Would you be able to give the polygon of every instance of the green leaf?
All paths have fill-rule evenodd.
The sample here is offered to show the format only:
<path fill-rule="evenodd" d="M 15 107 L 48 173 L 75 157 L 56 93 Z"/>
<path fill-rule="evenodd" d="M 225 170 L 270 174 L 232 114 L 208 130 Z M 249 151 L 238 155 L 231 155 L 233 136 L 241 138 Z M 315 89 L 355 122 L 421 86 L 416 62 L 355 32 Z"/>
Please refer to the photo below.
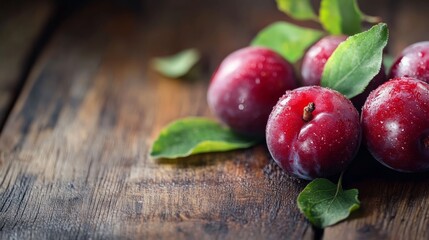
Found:
<path fill-rule="evenodd" d="M 307 28 L 300 27 L 289 23 L 283 22 L 276 22 L 266 27 L 260 31 L 250 45 L 261 46 L 269 48 L 277 52 L 290 62 L 294 63 L 300 59 L 304 54 L 306 49 L 316 41 L 323 36 L 323 32 Z"/>
<path fill-rule="evenodd" d="M 356 0 L 322 0 L 321 2 L 319 14 L 320 21 L 325 30 L 332 34 L 341 34 L 352 35 L 361 32 L 361 23 L 364 17 L 357 4 Z"/>
<path fill-rule="evenodd" d="M 189 117 L 178 120 L 170 124 L 161 131 L 157 139 L 153 144 L 150 155 L 156 158 L 172 158 L 185 157 L 193 154 L 202 153 L 227 151 L 236 149 L 247 148 L 256 144 L 257 141 L 237 135 L 229 129 L 210 119 L 193 117 Z"/>
<path fill-rule="evenodd" d="M 309 0 L 276 0 L 278 9 L 287 14 L 293 18 L 300 20 L 314 20 L 318 19 Z"/>
<path fill-rule="evenodd" d="M 343 190 L 341 185 L 342 177 L 340 179 L 337 185 L 326 179 L 316 179 L 309 183 L 299 195 L 297 201 L 299 209 L 312 224 L 320 228 L 324 228 L 337 223 L 342 220 L 346 219 L 350 214 L 352 212 L 356 210 L 360 207 L 360 203 L 358 199 L 358 189 Z"/>
<path fill-rule="evenodd" d="M 363 92 L 366 87 L 371 80 L 380 70 L 382 62 L 383 50 L 387 43 L 388 39 L 388 33 L 387 24 L 381 23 L 364 32 L 355 35 L 350 37 L 345 41 L 340 44 L 328 60 L 324 68 L 321 81 L 321 85 L 338 91 L 345 95 L 346 97 L 351 98 Z"/>
<path fill-rule="evenodd" d="M 200 53 L 195 49 L 186 49 L 174 55 L 166 57 L 162 57 L 156 58 L 152 60 L 152 65 L 155 70 L 164 75 L 168 77 L 175 78 L 181 77 L 187 74 L 194 65 L 199 61 L 200 57 Z"/>

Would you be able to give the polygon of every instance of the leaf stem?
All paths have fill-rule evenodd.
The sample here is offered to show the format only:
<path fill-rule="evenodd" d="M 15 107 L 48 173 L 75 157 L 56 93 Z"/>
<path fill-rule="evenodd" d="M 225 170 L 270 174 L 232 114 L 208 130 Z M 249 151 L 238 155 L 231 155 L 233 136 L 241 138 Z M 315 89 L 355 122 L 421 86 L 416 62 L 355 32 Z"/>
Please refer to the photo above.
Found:
<path fill-rule="evenodd" d="M 335 196 L 337 196 L 337 195 L 342 189 L 342 181 L 344 173 L 344 171 L 342 171 L 339 178 L 337 185 L 337 188 Z"/>

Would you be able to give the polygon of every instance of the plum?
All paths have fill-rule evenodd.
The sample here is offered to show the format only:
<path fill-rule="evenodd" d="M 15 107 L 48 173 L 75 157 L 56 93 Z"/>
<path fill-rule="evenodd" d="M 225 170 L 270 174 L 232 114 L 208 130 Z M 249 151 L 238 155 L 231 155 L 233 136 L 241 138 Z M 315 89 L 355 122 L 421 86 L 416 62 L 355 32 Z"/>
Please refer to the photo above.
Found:
<path fill-rule="evenodd" d="M 233 130 L 244 135 L 255 137 L 263 138 L 268 117 L 273 107 L 286 90 L 296 88 L 297 84 L 292 65 L 275 52 L 267 48 L 259 47 L 247 47 L 234 52 L 225 58 L 213 76 L 208 91 L 208 104 L 214 114 L 223 122 Z"/>
<path fill-rule="evenodd" d="M 429 170 L 429 84 L 414 78 L 406 77 L 391 79 L 371 93 L 364 105 L 361 118 L 365 142 L 370 152 L 379 162 L 392 169 L 403 172 L 416 172 Z"/>
<path fill-rule="evenodd" d="M 344 170 L 352 160 L 356 154 L 360 145 L 361 137 L 361 130 L 359 114 L 349 99 L 340 93 L 336 91 L 318 86 L 307 86 L 286 92 L 273 109 L 268 121 L 266 131 L 266 142 L 272 157 L 287 173 L 302 179 L 313 179 L 317 177 L 325 177 L 337 174 Z"/>
<path fill-rule="evenodd" d="M 392 66 L 389 74 L 389 78 L 406 77 L 413 77 L 426 82 L 429 83 L 429 41 L 426 41 L 413 44 L 404 49 L 401 54 L 397 57 Z"/>

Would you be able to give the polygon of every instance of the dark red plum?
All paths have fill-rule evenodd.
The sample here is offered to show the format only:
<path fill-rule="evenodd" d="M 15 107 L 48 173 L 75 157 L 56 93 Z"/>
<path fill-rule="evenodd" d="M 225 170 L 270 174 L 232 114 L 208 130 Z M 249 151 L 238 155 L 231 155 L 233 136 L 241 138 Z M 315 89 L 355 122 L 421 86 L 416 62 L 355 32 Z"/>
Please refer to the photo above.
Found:
<path fill-rule="evenodd" d="M 404 49 L 401 54 L 397 57 L 392 66 L 389 76 L 390 78 L 405 77 L 412 77 L 429 83 L 429 41 L 426 41 L 413 44 Z"/>
<path fill-rule="evenodd" d="M 208 104 L 214 114 L 223 122 L 237 132 L 245 135 L 263 138 L 268 117 L 273 107 L 286 90 L 296 88 L 297 84 L 292 65 L 275 52 L 269 49 L 260 47 L 248 47 L 234 52 L 225 58 L 213 76 L 208 91 Z"/>
<path fill-rule="evenodd" d="M 365 142 L 370 152 L 379 162 L 392 169 L 403 172 L 416 172 L 429 170 L 429 84 L 414 78 L 403 77 L 393 79 L 380 86 L 370 94 L 362 110 L 362 123 Z"/>
<path fill-rule="evenodd" d="M 326 36 L 321 39 L 311 47 L 308 50 L 304 56 L 301 70 L 302 78 L 302 85 L 305 86 L 320 85 L 320 83 L 325 64 L 337 47 L 341 43 L 347 39 L 347 36 L 333 36 Z"/>
<path fill-rule="evenodd" d="M 361 138 L 361 130 L 358 112 L 351 102 L 341 94 L 336 91 L 318 86 L 308 86 L 289 91 L 280 99 L 270 115 L 267 125 L 266 134 L 267 145 L 273 159 L 288 173 L 299 178 L 308 179 L 331 176 L 339 173 L 347 167 L 357 153 Z"/>

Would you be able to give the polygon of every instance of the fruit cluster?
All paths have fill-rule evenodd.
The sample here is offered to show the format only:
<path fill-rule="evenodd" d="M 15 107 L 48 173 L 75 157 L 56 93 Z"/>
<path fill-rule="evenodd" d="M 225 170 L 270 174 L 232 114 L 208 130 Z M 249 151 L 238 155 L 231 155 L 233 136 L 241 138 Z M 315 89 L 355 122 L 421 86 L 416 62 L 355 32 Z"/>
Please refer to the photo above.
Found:
<path fill-rule="evenodd" d="M 362 142 L 379 162 L 395 170 L 406 172 L 429 170 L 429 42 L 416 43 L 408 47 L 399 55 L 391 68 L 387 78 L 384 67 L 380 67 L 379 73 L 373 78 L 361 94 L 349 99 L 339 92 L 320 86 L 321 79 L 325 64 L 339 45 L 346 40 L 347 36 L 329 36 L 321 39 L 306 51 L 301 68 L 300 82 L 292 65 L 275 51 L 261 47 L 247 47 L 231 54 L 223 61 L 213 76 L 208 91 L 208 102 L 212 111 L 219 119 L 238 133 L 248 136 L 265 138 L 269 150 L 274 160 L 288 173 L 299 178 L 310 179 L 338 174 L 346 168 L 356 155 Z"/>

